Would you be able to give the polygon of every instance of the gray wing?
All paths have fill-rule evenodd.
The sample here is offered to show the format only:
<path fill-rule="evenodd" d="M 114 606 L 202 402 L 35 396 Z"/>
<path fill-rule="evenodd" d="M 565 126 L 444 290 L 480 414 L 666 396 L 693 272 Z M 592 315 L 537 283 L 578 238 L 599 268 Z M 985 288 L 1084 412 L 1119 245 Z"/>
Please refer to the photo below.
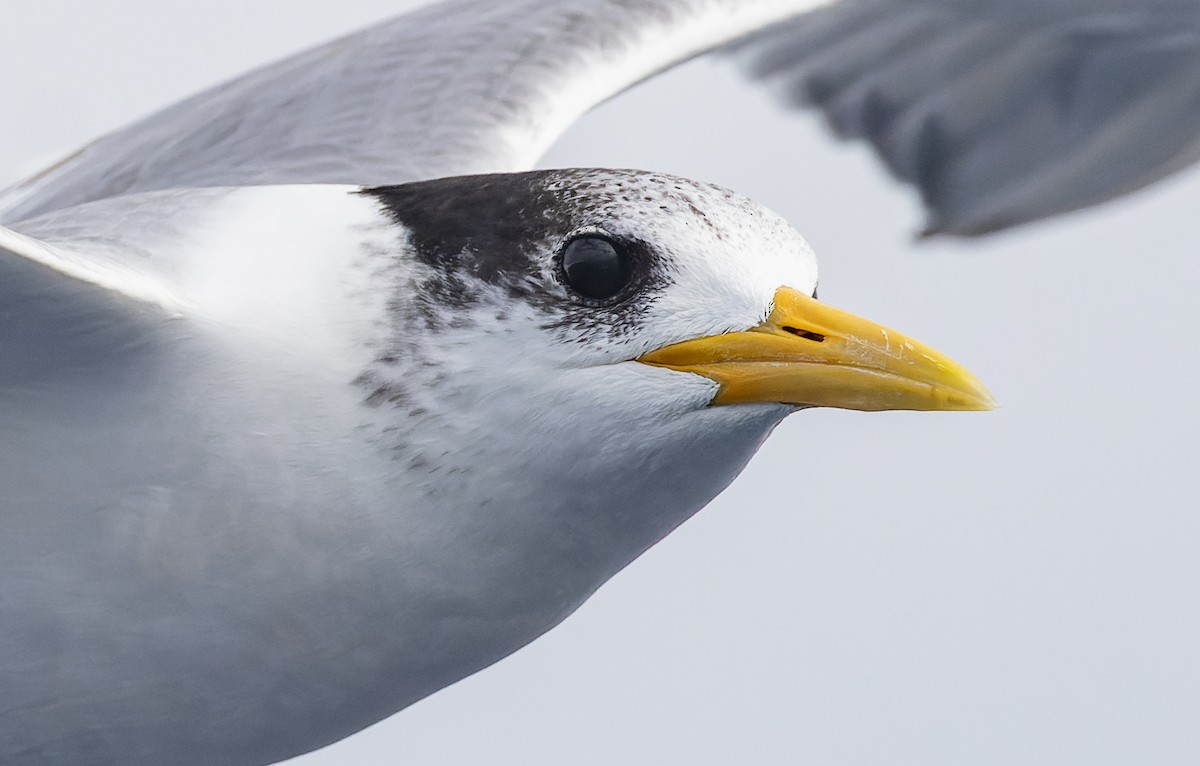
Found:
<path fill-rule="evenodd" d="M 128 326 L 137 310 L 131 311 L 134 301 L 123 302 L 106 287 L 120 281 L 120 273 L 51 245 L 0 227 L 0 360 L 0 422 L 6 434 L 14 434 L 14 393 L 43 390 L 49 375 L 95 362 L 113 351 L 115 328 Z M 21 439 L 7 439 L 0 446 L 0 464 L 22 449 Z M 137 290 L 137 279 L 129 279 L 129 284 Z"/>
<path fill-rule="evenodd" d="M 164 188 L 302 183 L 392 184 L 435 177 L 527 169 L 584 111 L 635 83 L 678 62 L 820 5 L 820 0 L 450 0 L 383 23 L 261 69 L 200 94 L 102 138 L 47 171 L 0 195 L 0 222 L 12 222 L 97 199 Z"/>
<path fill-rule="evenodd" d="M 789 104 L 819 106 L 838 136 L 869 141 L 893 174 L 919 189 L 929 214 L 930 233 L 978 234 L 1092 205 L 1141 188 L 1200 159 L 1200 5 L 1188 0 L 991 0 L 851 0 L 769 31 L 745 51 L 753 74 L 774 81 Z"/>
<path fill-rule="evenodd" d="M 245 227 L 279 242 L 298 226 L 303 230 L 285 250 L 294 269 L 307 241 L 342 265 L 327 233 L 346 222 L 339 217 L 308 230 L 288 205 L 290 193 L 318 194 L 322 202 L 346 196 L 344 189 L 307 186 L 282 189 L 177 190 L 105 200 L 26 222 L 20 235 L 0 226 L 0 634 L 0 762 L 7 764 L 269 764 L 296 753 L 296 717 L 310 701 L 320 713 L 304 731 L 312 747 L 327 743 L 366 707 L 355 694 L 331 716 L 325 682 L 312 683 L 312 660 L 290 654 L 301 642 L 270 639 L 262 624 L 297 626 L 332 614 L 344 626 L 345 593 L 326 601 L 326 585 L 344 580 L 321 563 L 332 539 L 282 532 L 326 515 L 329 507 L 365 519 L 356 499 L 362 454 L 341 458 L 359 395 L 349 386 L 353 362 L 329 376 L 295 372 L 347 364 L 334 346 L 295 344 L 273 357 L 274 340 L 250 339 L 270 309 L 242 322 L 202 304 L 192 311 L 163 311 L 170 269 L 193 272 L 223 255 L 187 239 L 212 215 L 221 221 L 250 197 L 283 195 L 281 216 Z M 298 600 L 287 594 L 319 569 L 319 581 Z M 213 294 L 227 294 L 233 281 L 223 270 L 214 274 Z M 310 405 L 336 415 L 295 417 Z M 225 263 L 256 268 L 236 250 Z M 294 684 L 283 667 L 301 668 Z M 317 290 L 328 291 L 333 280 L 319 279 Z M 318 645 L 334 631 L 320 628 Z"/>
<path fill-rule="evenodd" d="M 819 105 L 841 135 L 870 140 L 896 176 L 919 187 L 930 213 L 930 230 L 965 234 L 980 233 L 1099 202 L 1138 188 L 1192 162 L 1200 151 L 1200 9 L 1179 0 L 1080 0 L 1051 4 L 1020 0 L 847 0 L 831 5 L 817 0 L 451 0 L 384 23 L 221 85 L 101 139 L 59 165 L 0 196 L 0 220 L 15 220 L 100 198 L 173 187 L 286 183 L 390 184 L 432 177 L 528 169 L 568 126 L 591 107 L 640 81 L 691 57 L 741 41 L 752 74 L 775 84 L 791 103 Z"/>

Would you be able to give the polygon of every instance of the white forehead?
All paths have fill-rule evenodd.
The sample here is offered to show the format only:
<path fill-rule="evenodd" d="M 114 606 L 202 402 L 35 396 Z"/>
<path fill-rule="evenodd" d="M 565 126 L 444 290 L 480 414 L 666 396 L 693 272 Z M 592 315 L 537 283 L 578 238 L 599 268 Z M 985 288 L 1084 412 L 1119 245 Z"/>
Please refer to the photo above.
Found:
<path fill-rule="evenodd" d="M 710 334 L 746 329 L 762 321 L 778 288 L 786 286 L 811 294 L 819 278 L 817 260 L 810 246 L 783 218 L 750 199 L 721 187 L 667 175 L 632 171 L 591 171 L 588 182 L 568 181 L 573 192 L 601 201 L 593 210 L 609 233 L 650 243 L 661 255 L 670 284 L 659 292 L 646 315 L 645 327 L 655 329 L 653 343 L 662 344 Z"/>

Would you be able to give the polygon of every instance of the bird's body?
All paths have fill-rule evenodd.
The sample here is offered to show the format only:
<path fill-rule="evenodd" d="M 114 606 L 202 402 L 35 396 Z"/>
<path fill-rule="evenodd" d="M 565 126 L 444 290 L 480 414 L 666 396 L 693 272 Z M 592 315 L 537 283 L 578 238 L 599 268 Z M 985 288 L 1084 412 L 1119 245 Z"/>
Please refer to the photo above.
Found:
<path fill-rule="evenodd" d="M 529 346 L 549 310 L 503 288 L 526 278 L 528 264 L 501 250 L 482 251 L 464 263 L 435 263 L 416 252 L 421 230 L 399 224 L 379 196 L 349 187 L 305 186 L 147 194 L 76 210 L 70 226 L 132 228 L 140 235 L 113 245 L 90 242 L 106 268 L 155 302 L 64 279 L 44 265 L 6 259 L 5 304 L 32 323 L 6 336 L 3 378 L 7 525 L 18 532 L 0 540 L 6 586 L 0 622 L 8 626 L 0 658 L 8 701 L 0 741 L 13 763 L 270 763 L 335 741 L 512 652 L 562 620 L 603 582 L 723 490 L 790 407 L 772 404 L 710 410 L 711 382 L 680 396 L 671 373 L 634 362 L 602 367 L 511 352 Z M 769 281 L 805 283 L 815 278 L 810 259 L 778 260 Z M 685 181 L 627 174 L 642 195 Z M 27 225 L 31 234 L 59 229 L 60 216 Z M 662 201 L 679 205 L 711 194 L 697 184 L 695 194 Z"/>
<path fill-rule="evenodd" d="M 5 335 L 4 357 L 27 363 L 4 369 L 6 524 L 21 534 L 4 534 L 5 699 L 11 702 L 0 735 L 8 759 L 28 754 L 25 762 L 100 763 L 178 760 L 181 752 L 249 756 L 245 737 L 255 727 L 278 728 L 287 705 L 302 720 L 306 707 L 349 689 L 317 674 L 305 680 L 279 668 L 313 667 L 315 658 L 304 659 L 315 630 L 353 656 L 355 630 L 338 606 L 358 603 L 370 589 L 355 590 L 353 557 L 332 559 L 319 551 L 356 550 L 385 533 L 375 500 L 355 478 L 371 471 L 349 440 L 356 433 L 348 390 L 332 384 L 353 362 L 354 315 L 337 268 L 351 265 L 357 249 L 344 228 L 333 232 L 337 246 L 304 260 L 307 248 L 330 244 L 330 224 L 366 205 L 343 190 L 167 194 L 117 205 L 100 203 L 72 221 L 136 226 L 133 241 L 101 249 L 113 259 L 108 265 L 137 267 L 139 277 L 168 285 L 167 276 L 186 277 L 193 289 L 165 288 L 164 306 L 65 281 L 39 264 L 25 280 L 6 273 L 5 286 L 27 287 L 22 295 L 4 295 L 31 324 L 28 331 Z M 216 231 L 203 227 L 205 216 L 241 203 L 250 217 L 225 218 Z M 231 269 L 258 275 L 247 293 L 225 290 Z M 177 723 L 203 716 L 208 739 Z M 252 246 L 263 236 L 288 244 L 287 251 Z M 229 235 L 226 248 L 195 238 Z M 274 646 L 256 659 L 245 647 Z M 256 210 L 252 196 L 272 203 Z"/>
<path fill-rule="evenodd" d="M 811 10 L 812 2 L 571 2 L 489 9 L 468 1 L 429 9 L 244 77 L 106 138 L 0 197 L 0 284 L 4 331 L 0 338 L 0 472 L 5 488 L 0 525 L 0 761 L 16 764 L 267 764 L 336 741 L 509 654 L 561 621 L 605 581 L 722 491 L 781 419 L 797 407 L 980 409 L 992 404 L 977 380 L 930 348 L 815 302 L 816 263 L 804 240 L 773 213 L 718 187 L 646 172 L 601 170 L 523 172 L 581 111 L 662 68 Z M 980 230 L 1094 201 L 1080 194 L 1040 207 L 980 194 L 955 199 L 960 230 Z M 926 130 L 904 130 L 909 175 L 936 192 L 978 158 L 968 150 L 946 162 Z M 1176 143 L 1168 154 L 1109 179 L 1100 197 L 1161 174 L 1183 154 Z M 1002 118 L 972 122 L 970 135 L 1017 136 L 998 156 L 1018 154 L 1030 136 Z M 512 48 L 480 45 L 515 29 Z"/>

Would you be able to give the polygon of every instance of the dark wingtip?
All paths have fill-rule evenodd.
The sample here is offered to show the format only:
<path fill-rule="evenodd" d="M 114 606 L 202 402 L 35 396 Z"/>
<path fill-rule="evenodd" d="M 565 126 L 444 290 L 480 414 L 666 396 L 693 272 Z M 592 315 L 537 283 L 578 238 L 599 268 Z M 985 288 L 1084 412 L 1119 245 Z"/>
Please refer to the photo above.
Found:
<path fill-rule="evenodd" d="M 1039 219 L 1016 216 L 995 216 L 988 218 L 952 220 L 945 212 L 929 209 L 924 226 L 913 236 L 914 242 L 925 242 L 937 239 L 975 239 L 992 236 L 1032 222 Z"/>

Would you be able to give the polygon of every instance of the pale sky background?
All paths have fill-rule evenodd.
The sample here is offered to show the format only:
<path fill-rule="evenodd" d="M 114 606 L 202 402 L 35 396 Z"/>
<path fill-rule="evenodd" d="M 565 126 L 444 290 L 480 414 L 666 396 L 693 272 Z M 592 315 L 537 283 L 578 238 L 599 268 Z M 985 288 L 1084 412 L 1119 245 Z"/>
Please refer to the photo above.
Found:
<path fill-rule="evenodd" d="M 613 581 L 563 625 L 512 657 L 339 745 L 293 762 L 294 766 L 372 766 L 386 764 L 709 765 L 741 763 L 845 765 L 1200 764 L 1200 341 L 1200 173 L 1192 171 L 1119 203 L 982 242 L 912 243 L 921 217 L 913 194 L 889 181 L 864 147 L 835 144 L 812 114 L 789 114 L 740 78 L 730 62 L 706 60 L 667 74 L 598 109 L 561 141 L 543 165 L 627 166 L 673 172 L 739 189 L 787 216 L 821 255 L 821 298 L 912 334 L 966 363 L 992 387 L 1004 409 L 990 414 L 805 412 L 788 419 L 730 490 Z M 10 178 L 138 116 L 259 63 L 418 4 L 394 0 L 209 0 L 184 6 L 152 0 L 10 2 L 0 52 L 0 177 Z"/>

